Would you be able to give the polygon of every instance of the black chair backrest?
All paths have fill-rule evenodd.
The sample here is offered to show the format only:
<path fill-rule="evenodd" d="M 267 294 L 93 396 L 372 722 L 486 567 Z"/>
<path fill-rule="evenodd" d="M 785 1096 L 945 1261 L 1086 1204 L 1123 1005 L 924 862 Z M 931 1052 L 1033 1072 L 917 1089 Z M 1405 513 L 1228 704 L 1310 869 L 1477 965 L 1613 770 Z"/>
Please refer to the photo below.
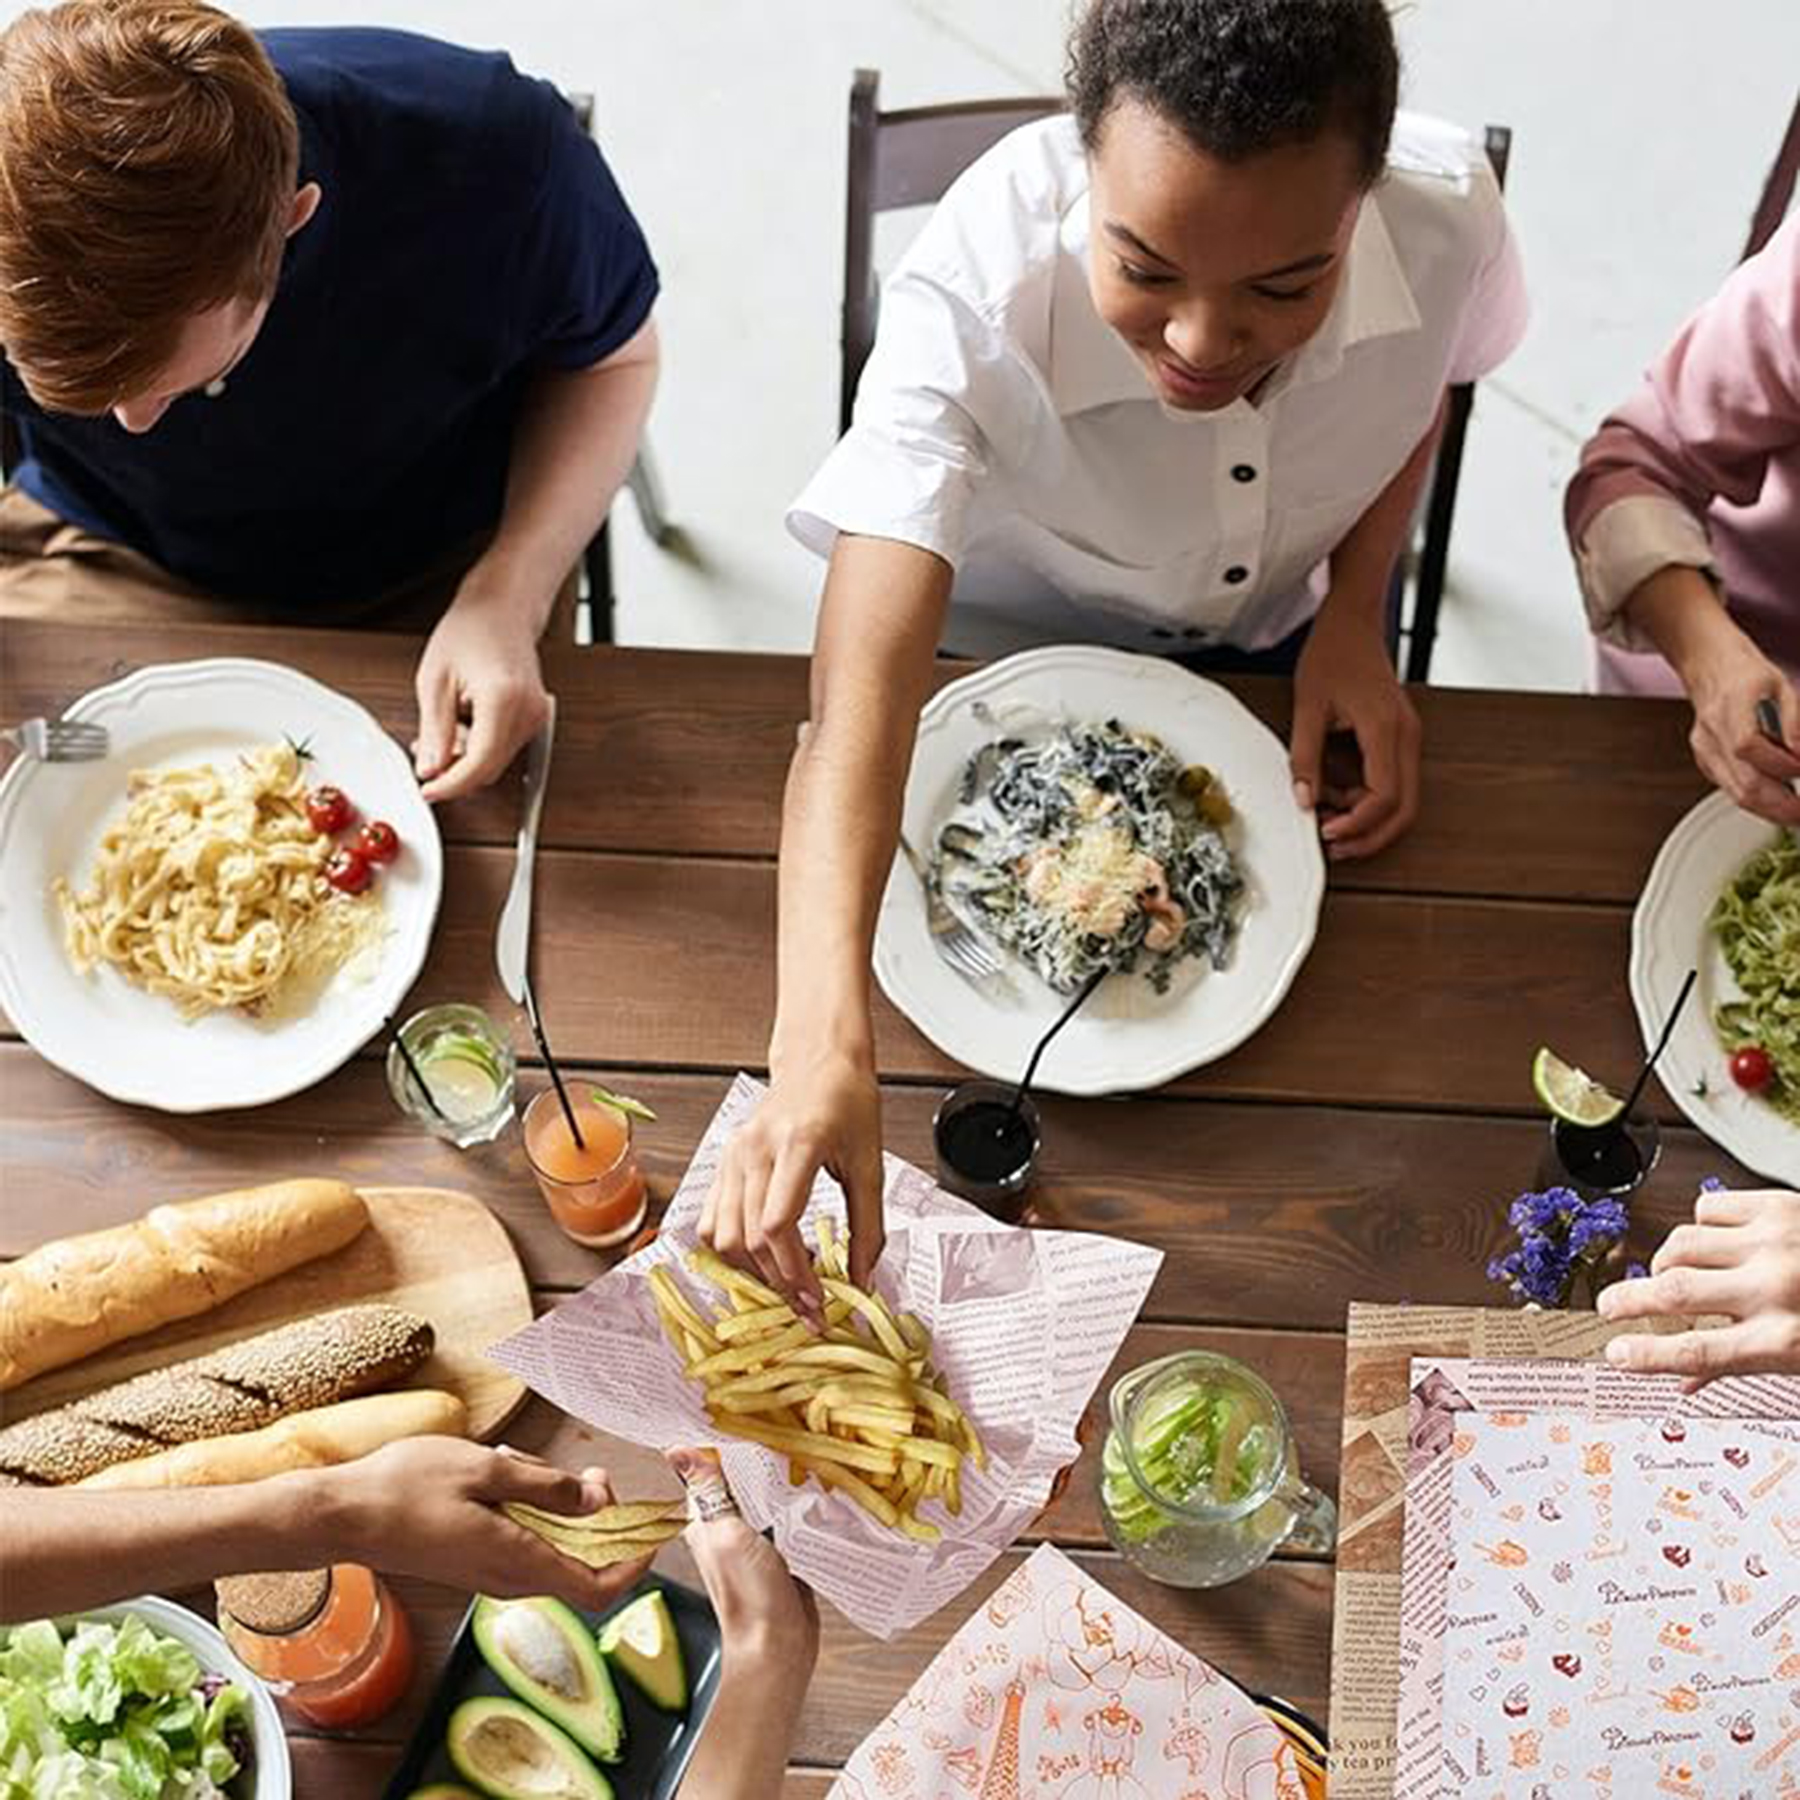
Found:
<path fill-rule="evenodd" d="M 1800 95 L 1797 95 L 1784 137 L 1770 170 L 1752 220 L 1743 255 L 1746 260 L 1762 249 L 1780 226 L 1791 204 L 1800 175 Z"/>
<path fill-rule="evenodd" d="M 863 69 L 855 74 L 850 98 L 840 387 L 840 431 L 848 431 L 857 383 L 874 344 L 880 292 L 873 262 L 874 223 L 878 214 L 937 202 L 963 171 L 1014 129 L 1062 110 L 1063 100 L 1054 96 L 979 101 L 881 113 L 878 106 L 879 74 Z"/>

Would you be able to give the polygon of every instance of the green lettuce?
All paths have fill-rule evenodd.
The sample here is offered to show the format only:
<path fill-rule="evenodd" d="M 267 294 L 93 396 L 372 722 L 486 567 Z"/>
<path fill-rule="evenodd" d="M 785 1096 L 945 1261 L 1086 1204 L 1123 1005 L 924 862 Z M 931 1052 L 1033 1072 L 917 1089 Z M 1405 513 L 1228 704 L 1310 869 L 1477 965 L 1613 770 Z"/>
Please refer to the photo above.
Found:
<path fill-rule="evenodd" d="M 200 1800 L 221 1792 L 240 1770 L 228 1737 L 248 1735 L 248 1702 L 243 1690 L 229 1684 L 207 1699 L 200 1662 L 183 1645 L 155 1630 L 134 1614 L 116 1624 L 87 1620 L 62 1629 L 49 1620 L 0 1631 L 0 1800 Z"/>

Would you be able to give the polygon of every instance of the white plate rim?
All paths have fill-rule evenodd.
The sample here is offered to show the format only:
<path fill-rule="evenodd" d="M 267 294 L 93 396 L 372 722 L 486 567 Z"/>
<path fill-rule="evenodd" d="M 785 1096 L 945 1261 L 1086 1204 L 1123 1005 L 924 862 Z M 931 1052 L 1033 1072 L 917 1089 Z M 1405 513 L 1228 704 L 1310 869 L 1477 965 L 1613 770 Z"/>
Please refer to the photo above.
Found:
<path fill-rule="evenodd" d="M 1083 1068 L 1061 1069 L 1048 1056 L 1036 1088 L 1077 1097 L 1094 1097 L 1150 1090 L 1230 1054 L 1263 1027 L 1283 1002 L 1315 942 L 1326 882 L 1325 861 L 1316 831 L 1295 806 L 1293 838 L 1298 851 L 1292 871 L 1303 927 L 1273 970 L 1263 997 L 1235 1028 L 1156 1056 L 1123 1055 L 1108 1062 L 1092 1057 Z M 1078 677 L 1082 671 L 1107 673 L 1122 679 L 1207 691 L 1210 700 L 1250 732 L 1267 738 L 1285 760 L 1286 750 L 1266 725 L 1227 687 L 1163 658 L 1089 644 L 1057 644 L 1035 648 L 986 664 L 940 689 L 922 709 L 902 813 L 913 836 L 921 747 L 977 700 L 989 700 L 1006 687 L 1060 667 Z M 917 880 L 897 853 L 878 912 L 874 968 L 883 993 L 937 1049 L 959 1065 L 994 1079 L 1017 1079 L 1018 1068 L 991 1063 L 972 1051 L 954 1019 L 945 1016 L 911 988 L 905 963 L 893 953 L 890 916 L 896 907 L 920 904 L 907 885 Z"/>
<path fill-rule="evenodd" d="M 56 1054 L 45 1048 L 35 1024 L 42 1016 L 4 936 L 0 933 L 0 1001 L 20 1035 L 44 1060 L 108 1098 L 173 1114 L 245 1109 L 270 1104 L 309 1089 L 347 1063 L 384 1027 L 381 1018 L 344 1046 L 324 1046 L 306 1063 L 287 1065 L 290 1073 L 210 1095 L 168 1097 L 120 1072 L 104 1060 Z M 417 786 L 406 754 L 361 702 L 290 666 L 259 658 L 219 657 L 147 665 L 85 692 L 62 710 L 62 718 L 104 721 L 114 709 L 133 706 L 160 688 L 181 689 L 212 681 L 237 680 L 285 685 L 306 697 L 309 706 L 338 713 L 369 741 L 372 753 L 392 762 L 408 786 Z M 426 892 L 407 939 L 391 939 L 379 978 L 384 991 L 392 990 L 394 1012 L 419 977 L 428 954 L 442 897 L 443 846 L 433 810 L 421 800 L 418 816 L 403 835 L 409 851 L 416 856 Z M 0 856 L 26 802 L 33 778 L 48 766 L 21 754 L 0 777 Z"/>
<path fill-rule="evenodd" d="M 1633 914 L 1629 971 L 1629 989 L 1647 1052 L 1665 1024 L 1667 1006 L 1690 966 L 1701 968 L 1702 978 L 1664 1053 L 1661 1082 L 1687 1119 L 1711 1141 L 1760 1176 L 1800 1189 L 1800 1135 L 1774 1112 L 1731 1086 L 1722 1049 L 1712 1025 L 1707 998 L 1709 956 L 1722 971 L 1724 962 L 1703 922 L 1722 883 L 1776 828 L 1738 808 L 1727 795 L 1716 791 L 1695 804 L 1672 829 L 1660 847 Z M 1700 893 L 1702 942 L 1681 947 L 1667 939 L 1669 917 L 1677 903 L 1693 904 Z M 1718 857 L 1715 846 L 1733 844 L 1729 858 Z M 1693 1091 L 1703 1076 L 1708 1089 L 1704 1096 Z"/>

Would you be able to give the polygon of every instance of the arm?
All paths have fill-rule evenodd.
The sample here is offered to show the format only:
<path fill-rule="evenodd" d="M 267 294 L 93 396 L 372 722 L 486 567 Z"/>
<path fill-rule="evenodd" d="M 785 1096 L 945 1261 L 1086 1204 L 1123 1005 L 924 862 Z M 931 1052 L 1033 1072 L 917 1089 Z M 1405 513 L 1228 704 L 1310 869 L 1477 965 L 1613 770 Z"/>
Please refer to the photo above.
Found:
<path fill-rule="evenodd" d="M 604 1606 L 643 1574 L 647 1561 L 597 1573 L 559 1554 L 497 1509 L 514 1499 L 572 1514 L 610 1503 L 611 1492 L 602 1471 L 573 1475 L 534 1459 L 453 1439 L 428 1437 L 401 1441 L 351 1463 L 218 1488 L 124 1491 L 24 1488 L 0 1498 L 0 1619 L 14 1621 L 80 1610 L 150 1591 L 182 1591 L 224 1575 L 349 1560 L 504 1597 L 550 1592 L 578 1606 Z"/>
<path fill-rule="evenodd" d="M 715 1702 L 679 1791 L 680 1800 L 766 1800 L 780 1791 L 818 1649 L 819 1617 L 811 1595 L 792 1578 L 777 1551 L 732 1510 L 689 1526 L 686 1538 L 720 1622 L 723 1663 Z M 710 1490 L 730 1505 L 715 1453 L 678 1450 L 669 1459 L 693 1492 Z"/>
<path fill-rule="evenodd" d="M 586 370 L 548 370 L 537 376 L 524 399 L 515 435 L 501 520 L 492 542 L 463 578 L 455 599 L 429 640 L 415 679 L 422 723 L 414 758 L 428 800 L 438 803 L 473 791 L 493 780 L 544 721 L 546 700 L 535 648 L 563 583 L 603 520 L 635 457 L 658 377 L 659 353 L 655 321 L 649 321 L 618 351 Z M 457 753 L 456 730 L 462 712 L 470 714 L 467 746 Z"/>
<path fill-rule="evenodd" d="M 902 796 L 920 709 L 926 696 L 951 584 L 950 565 L 929 552 L 892 540 L 841 536 L 832 554 L 815 645 L 811 716 L 791 765 L 784 806 L 779 882 L 778 1003 L 770 1050 L 771 1090 L 755 1116 L 729 1145 L 702 1216 L 702 1235 L 728 1257 L 747 1258 L 814 1317 L 820 1297 L 797 1227 L 814 1177 L 824 1167 L 844 1186 L 850 1210 L 853 1279 L 866 1283 L 882 1246 L 880 1127 L 869 988 L 874 921 L 898 835 Z"/>
<path fill-rule="evenodd" d="M 1298 803 L 1309 811 L 1321 800 L 1331 813 L 1320 832 L 1333 859 L 1366 856 L 1386 847 L 1409 827 L 1418 811 L 1420 732 L 1417 716 L 1394 669 L 1387 641 L 1388 587 L 1433 461 L 1444 417 L 1442 402 L 1435 418 L 1404 464 L 1337 546 L 1330 559 L 1330 589 L 1309 635 L 1297 669 L 1290 759 Z M 1361 782 L 1340 791 L 1325 785 L 1323 768 L 1327 736 L 1336 728 L 1354 732 L 1364 765 Z"/>

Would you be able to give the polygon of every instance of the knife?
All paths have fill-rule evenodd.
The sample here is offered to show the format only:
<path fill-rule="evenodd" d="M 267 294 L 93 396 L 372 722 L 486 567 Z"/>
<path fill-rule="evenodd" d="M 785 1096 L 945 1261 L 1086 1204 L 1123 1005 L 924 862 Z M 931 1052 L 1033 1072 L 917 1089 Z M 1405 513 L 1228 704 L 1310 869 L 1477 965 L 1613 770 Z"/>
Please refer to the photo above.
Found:
<path fill-rule="evenodd" d="M 523 812 L 517 840 L 515 874 L 499 920 L 495 946 L 496 962 L 502 986 L 515 1003 L 523 1004 L 527 986 L 533 878 L 537 835 L 548 780 L 555 725 L 555 701 L 552 695 L 550 714 L 529 747 L 524 780 Z"/>

